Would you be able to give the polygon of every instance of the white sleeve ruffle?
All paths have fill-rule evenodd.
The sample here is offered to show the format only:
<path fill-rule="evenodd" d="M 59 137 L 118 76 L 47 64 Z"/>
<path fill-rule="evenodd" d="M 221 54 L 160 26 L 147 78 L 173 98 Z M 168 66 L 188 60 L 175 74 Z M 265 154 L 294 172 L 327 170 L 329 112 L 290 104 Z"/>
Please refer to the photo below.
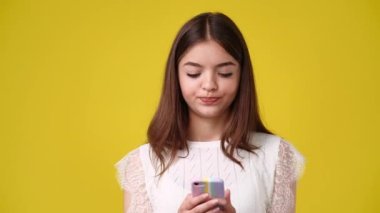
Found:
<path fill-rule="evenodd" d="M 149 213 L 153 212 L 152 206 L 148 196 L 145 183 L 145 179 L 144 172 L 139 156 L 139 150 L 137 149 L 127 155 L 114 165 L 117 170 L 117 178 L 121 188 L 129 193 L 131 197 L 127 212 L 130 213 Z"/>
<path fill-rule="evenodd" d="M 274 181 L 274 185 L 272 197 L 270 205 L 267 212 L 270 213 L 291 213 L 295 212 L 295 203 L 296 183 L 298 179 L 302 176 L 304 168 L 304 158 L 291 144 L 281 140 L 279 147 L 278 159 L 276 165 Z"/>

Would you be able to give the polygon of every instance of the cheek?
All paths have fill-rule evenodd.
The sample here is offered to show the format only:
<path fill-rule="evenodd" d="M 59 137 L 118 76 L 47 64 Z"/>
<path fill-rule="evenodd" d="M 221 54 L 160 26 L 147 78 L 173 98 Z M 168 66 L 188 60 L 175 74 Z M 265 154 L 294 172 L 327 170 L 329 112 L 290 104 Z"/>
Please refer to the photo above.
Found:
<path fill-rule="evenodd" d="M 187 80 L 180 77 L 179 80 L 180 87 L 182 95 L 183 96 L 185 100 L 192 94 L 192 86 L 191 82 L 190 82 Z"/>
<path fill-rule="evenodd" d="M 226 96 L 228 97 L 228 101 L 231 103 L 236 99 L 236 95 L 237 95 L 239 89 L 239 85 L 236 83 L 235 82 L 232 86 L 231 84 L 227 91 Z"/>
<path fill-rule="evenodd" d="M 233 81 L 226 82 L 226 83 L 222 85 L 224 85 L 223 89 L 225 92 L 225 94 L 229 95 L 233 95 L 237 93 L 239 85 L 239 82 L 238 81 L 234 79 Z"/>

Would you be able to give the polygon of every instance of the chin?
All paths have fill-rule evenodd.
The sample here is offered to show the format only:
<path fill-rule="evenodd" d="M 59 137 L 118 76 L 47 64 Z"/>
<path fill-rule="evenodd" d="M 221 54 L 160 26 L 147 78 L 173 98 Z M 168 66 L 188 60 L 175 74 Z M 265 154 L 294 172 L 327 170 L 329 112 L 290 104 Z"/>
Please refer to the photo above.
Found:
<path fill-rule="evenodd" d="M 215 119 L 223 117 L 224 113 L 217 111 L 219 112 L 199 112 L 195 113 L 196 116 L 200 118 L 211 119 Z"/>

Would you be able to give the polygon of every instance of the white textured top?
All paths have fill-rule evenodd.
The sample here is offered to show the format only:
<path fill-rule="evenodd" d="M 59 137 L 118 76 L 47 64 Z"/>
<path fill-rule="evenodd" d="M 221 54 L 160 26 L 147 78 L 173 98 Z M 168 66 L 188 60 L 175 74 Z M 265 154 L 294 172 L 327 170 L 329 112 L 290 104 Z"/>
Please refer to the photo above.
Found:
<path fill-rule="evenodd" d="M 156 175 L 155 165 L 152 161 L 150 145 L 146 143 L 128 154 L 115 165 L 118 172 L 118 179 L 122 189 L 127 190 L 131 195 L 131 201 L 128 212 L 151 212 L 164 213 L 177 212 L 186 195 L 191 192 L 191 184 L 193 180 L 209 177 L 217 177 L 224 180 L 225 187 L 231 190 L 231 202 L 237 213 L 294 212 L 295 195 L 294 184 L 301 174 L 304 162 L 302 155 L 289 143 L 276 136 L 263 133 L 254 133 L 251 142 L 259 148 L 252 153 L 238 149 L 235 156 L 242 163 L 244 170 L 237 164 L 233 162 L 222 153 L 220 141 L 198 142 L 189 142 L 189 154 L 185 151 L 180 151 L 176 160 L 159 179 Z"/>

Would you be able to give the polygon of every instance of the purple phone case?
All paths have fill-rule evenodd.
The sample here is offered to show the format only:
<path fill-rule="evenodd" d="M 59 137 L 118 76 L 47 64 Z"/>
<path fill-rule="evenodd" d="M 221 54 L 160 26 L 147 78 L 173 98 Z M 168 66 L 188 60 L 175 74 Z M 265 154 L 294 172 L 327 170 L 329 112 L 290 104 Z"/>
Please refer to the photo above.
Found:
<path fill-rule="evenodd" d="M 203 193 L 209 193 L 211 197 L 216 198 L 224 198 L 224 183 L 222 179 L 216 178 L 209 178 L 211 179 L 207 179 L 199 181 L 193 181 L 192 184 L 192 194 L 193 196 L 197 196 Z"/>

